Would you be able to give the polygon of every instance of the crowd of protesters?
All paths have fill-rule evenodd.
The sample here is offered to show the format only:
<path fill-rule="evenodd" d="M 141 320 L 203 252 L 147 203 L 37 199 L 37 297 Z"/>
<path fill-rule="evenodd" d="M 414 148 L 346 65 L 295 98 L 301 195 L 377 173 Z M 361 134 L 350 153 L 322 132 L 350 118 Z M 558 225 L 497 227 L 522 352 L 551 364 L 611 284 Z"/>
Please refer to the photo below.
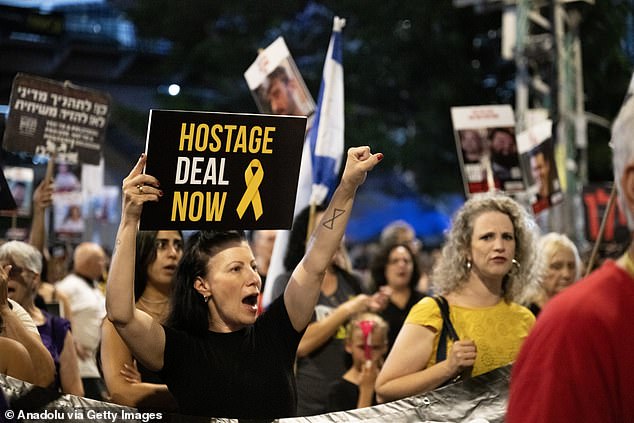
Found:
<path fill-rule="evenodd" d="M 303 320 L 306 329 L 290 324 L 278 342 L 291 342 L 286 362 L 296 381 L 286 389 L 291 400 L 275 409 L 268 417 L 306 416 L 373 405 L 421 393 L 513 363 L 545 304 L 579 279 L 584 266 L 577 248 L 563 233 L 542 234 L 528 211 L 510 197 L 498 193 L 474 196 L 458 210 L 444 244 L 431 250 L 417 239 L 413 225 L 398 219 L 385 227 L 376 242 L 353 248 L 356 256 L 351 258 L 345 240 L 337 241 L 322 280 L 318 278 L 319 294 Z M 202 311 L 215 304 L 200 333 L 239 333 L 280 305 L 262 305 L 259 299 L 275 237 L 274 231 L 252 231 L 248 233 L 201 233 L 188 237 L 177 231 L 142 231 L 130 235 L 134 241 L 123 256 L 130 264 L 116 258 L 110 269 L 104 248 L 90 241 L 76 244 L 64 278 L 46 281 L 46 257 L 51 257 L 37 232 L 44 230 L 42 209 L 51 206 L 51 181 L 42 181 L 33 195 L 34 212 L 29 242 L 9 241 L 0 246 L 0 289 L 2 373 L 62 392 L 138 408 L 197 415 L 261 417 L 275 399 L 263 400 L 261 408 L 235 415 L 240 408 L 200 408 L 202 397 L 189 403 L 181 398 L 183 386 L 201 387 L 191 382 L 198 366 L 188 371 L 170 361 L 198 362 L 181 356 L 196 344 L 179 334 L 175 305 L 179 300 L 186 309 L 196 302 Z M 257 269 L 236 301 L 253 308 L 254 313 L 245 325 L 229 320 L 226 327 L 217 327 L 210 323 L 229 313 L 214 289 L 202 283 L 205 265 L 192 260 L 206 250 L 210 263 L 233 248 L 244 248 L 245 265 Z M 292 270 L 274 280 L 274 298 L 284 298 L 290 281 L 304 276 L 297 270 L 305 259 L 308 213 L 306 209 L 295 221 L 285 263 Z M 129 301 L 114 297 L 129 289 L 133 295 L 133 316 L 142 312 L 141 332 L 122 328 L 131 325 L 117 312 L 106 315 L 106 289 L 116 305 Z M 436 300 L 444 298 L 457 338 L 443 332 L 443 310 Z M 136 345 L 147 330 L 152 344 L 162 338 L 166 348 L 157 355 L 147 344 Z M 150 188 L 139 191 L 137 179 L 129 179 L 123 195 L 148 195 Z M 215 372 L 214 380 L 237 377 L 224 371 Z M 131 288 L 117 288 L 128 273 Z M 201 299 L 177 300 L 174 296 L 187 297 L 198 292 Z M 316 221 L 321 220 L 327 208 L 317 208 Z M 136 171 L 132 177 L 154 182 Z M 190 262 L 182 263 L 187 249 Z M 262 372 L 261 381 L 272 377 Z M 214 366 L 230 365 L 220 360 Z"/>
<path fill-rule="evenodd" d="M 373 245 L 356 249 L 352 260 L 344 236 L 357 188 L 384 156 L 364 146 L 349 149 L 341 181 L 329 204 L 317 209 L 314 228 L 309 228 L 309 209 L 297 215 L 285 259 L 287 273 L 267 281 L 274 232 L 200 231 L 187 236 L 177 231 L 138 231 L 143 203 L 160 201 L 163 195 L 158 179 L 141 171 L 147 159 L 143 154 L 123 182 L 121 219 L 111 260 L 100 244 L 84 241 L 75 246 L 66 274 L 48 280 L 45 269 L 50 256 L 45 239 L 44 211 L 52 205 L 53 180 L 42 180 L 34 194 L 31 233 L 27 241 L 12 241 L 0 246 L 0 372 L 60 392 L 138 408 L 200 416 L 238 418 L 273 418 L 314 415 L 377 404 L 425 392 L 514 363 L 508 421 L 613 421 L 634 421 L 634 370 L 630 358 L 634 350 L 630 312 L 634 297 L 634 243 L 617 261 L 609 260 L 582 282 L 577 282 L 585 266 L 577 247 L 563 234 L 541 234 L 532 214 L 514 199 L 499 192 L 471 196 L 456 213 L 444 243 L 433 251 L 422 245 L 411 225 L 395 218 Z M 621 205 L 634 232 L 634 104 L 627 101 L 614 128 L 614 167 Z M 263 281 L 274 286 L 271 304 L 260 303 Z"/>

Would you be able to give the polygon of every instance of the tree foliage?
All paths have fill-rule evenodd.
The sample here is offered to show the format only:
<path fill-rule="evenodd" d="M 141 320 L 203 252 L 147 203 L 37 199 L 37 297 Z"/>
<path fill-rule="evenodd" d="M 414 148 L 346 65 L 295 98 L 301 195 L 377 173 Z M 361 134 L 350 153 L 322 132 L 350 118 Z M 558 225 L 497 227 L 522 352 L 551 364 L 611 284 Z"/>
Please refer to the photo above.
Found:
<path fill-rule="evenodd" d="M 197 0 L 138 0 L 129 12 L 142 35 L 169 38 L 174 44 L 173 54 L 162 70 L 183 86 L 184 95 L 164 99 L 167 107 L 239 112 L 257 112 L 255 104 L 244 81 L 243 73 L 256 57 L 258 49 L 265 47 L 279 36 L 283 36 L 311 92 L 316 96 L 334 15 L 348 19 L 344 32 L 344 56 L 346 124 L 346 142 L 348 146 L 367 144 L 386 154 L 385 166 L 413 174 L 419 191 L 433 195 L 449 191 L 460 192 L 462 187 L 449 111 L 450 106 L 457 106 L 513 102 L 508 93 L 508 81 L 497 77 L 498 84 L 507 83 L 504 90 L 482 83 L 491 74 L 510 67 L 500 62 L 498 51 L 474 48 L 474 40 L 484 38 L 499 42 L 500 12 L 476 14 L 472 8 L 454 8 L 451 1 L 427 1 L 413 0 L 394 2 L 371 0 L 361 2 L 349 0 L 236 2 Z M 586 109 L 610 119 L 615 115 L 629 79 L 630 65 L 620 45 L 625 29 L 627 3 L 607 0 L 587 9 L 582 29 L 587 100 Z M 605 141 L 605 134 L 597 134 L 600 143 Z"/>

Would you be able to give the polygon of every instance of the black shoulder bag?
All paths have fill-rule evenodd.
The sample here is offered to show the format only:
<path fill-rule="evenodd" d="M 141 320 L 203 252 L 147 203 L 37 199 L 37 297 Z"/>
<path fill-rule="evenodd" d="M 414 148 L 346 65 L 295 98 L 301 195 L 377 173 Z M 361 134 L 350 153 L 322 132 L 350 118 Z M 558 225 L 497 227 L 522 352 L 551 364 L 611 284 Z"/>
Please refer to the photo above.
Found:
<path fill-rule="evenodd" d="M 436 364 L 446 359 L 447 353 L 447 336 L 454 342 L 458 341 L 459 338 L 450 319 L 449 306 L 447 300 L 442 296 L 434 296 L 433 299 L 435 300 L 439 307 L 443 321 L 443 324 L 439 338 L 436 356 Z M 441 386 L 444 386 L 451 383 L 457 382 L 462 379 L 468 377 L 470 371 L 465 371 L 455 377 L 444 382 Z"/>
<path fill-rule="evenodd" d="M 438 363 L 445 360 L 447 355 L 447 336 L 454 342 L 460 340 L 456 332 L 450 319 L 449 306 L 447 300 L 442 296 L 434 296 L 433 298 L 436 302 L 440 310 L 443 321 L 443 325 L 440 333 L 436 357 L 436 363 Z"/>

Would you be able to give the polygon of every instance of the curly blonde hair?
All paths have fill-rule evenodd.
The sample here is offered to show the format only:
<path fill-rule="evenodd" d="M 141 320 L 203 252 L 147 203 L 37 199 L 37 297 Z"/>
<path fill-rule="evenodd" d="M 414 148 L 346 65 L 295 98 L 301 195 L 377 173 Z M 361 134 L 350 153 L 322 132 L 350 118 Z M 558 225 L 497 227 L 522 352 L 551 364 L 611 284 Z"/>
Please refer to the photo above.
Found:
<path fill-rule="evenodd" d="M 457 290 L 467 282 L 469 273 L 467 262 L 470 251 L 473 231 L 474 220 L 483 213 L 492 211 L 504 213 L 509 217 L 513 225 L 516 243 L 515 250 L 515 259 L 519 265 L 514 264 L 512 270 L 504 277 L 503 286 L 503 297 L 507 302 L 520 300 L 527 289 L 538 280 L 535 273 L 536 250 L 535 245 L 538 233 L 537 226 L 534 220 L 523 207 L 510 197 L 496 193 L 477 194 L 469 199 L 456 214 L 442 251 L 441 257 L 434 269 L 432 275 L 432 285 L 435 292 L 444 295 Z"/>

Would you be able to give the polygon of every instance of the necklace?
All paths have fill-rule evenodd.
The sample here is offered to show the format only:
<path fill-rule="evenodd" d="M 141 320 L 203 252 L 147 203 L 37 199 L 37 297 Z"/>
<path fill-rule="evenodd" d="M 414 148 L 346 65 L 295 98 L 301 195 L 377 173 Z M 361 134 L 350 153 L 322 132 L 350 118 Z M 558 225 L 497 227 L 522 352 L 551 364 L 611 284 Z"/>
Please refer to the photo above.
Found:
<path fill-rule="evenodd" d="M 629 251 L 626 251 L 624 255 L 622 257 L 622 262 L 626 270 L 630 275 L 630 276 L 634 277 L 634 261 L 629 253 Z"/>
<path fill-rule="evenodd" d="M 170 299 L 158 300 L 149 300 L 142 296 L 138 299 L 141 301 L 147 304 L 164 304 L 168 302 L 169 300 Z"/>

